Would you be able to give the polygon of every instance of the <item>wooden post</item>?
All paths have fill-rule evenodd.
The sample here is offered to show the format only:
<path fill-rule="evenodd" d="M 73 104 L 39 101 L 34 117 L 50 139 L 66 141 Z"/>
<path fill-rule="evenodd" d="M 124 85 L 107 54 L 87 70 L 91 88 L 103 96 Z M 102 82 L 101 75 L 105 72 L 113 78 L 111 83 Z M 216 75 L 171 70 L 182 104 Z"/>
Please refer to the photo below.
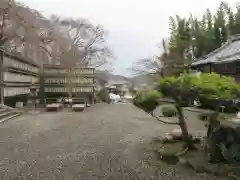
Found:
<path fill-rule="evenodd" d="M 73 94 L 72 96 L 73 92 L 73 85 L 72 81 L 74 77 L 73 72 L 74 74 L 73 70 L 74 72 L 74 69 L 70 67 L 69 69 L 68 67 L 68 94 L 70 99 L 72 99 Z"/>
<path fill-rule="evenodd" d="M 44 74 L 45 76 L 44 71 L 44 67 L 42 63 L 41 62 L 40 72 L 39 81 L 40 89 L 39 87 L 39 92 L 40 104 L 43 105 L 45 104 L 44 95 L 45 97 L 45 85 Z"/>
<path fill-rule="evenodd" d="M 212 73 L 212 63 L 209 63 L 209 73 Z"/>
<path fill-rule="evenodd" d="M 92 98 L 92 104 L 96 103 L 95 102 L 95 75 L 94 77 L 95 73 L 95 69 L 91 70 L 93 71 L 93 84 L 92 89 L 93 87 Z"/>
<path fill-rule="evenodd" d="M 0 52 L 0 100 L 1 104 L 4 104 L 4 81 L 3 72 L 4 74 L 3 69 L 3 63 L 4 53 L 1 49 Z"/>
<path fill-rule="evenodd" d="M 95 89 L 93 85 L 92 99 L 92 104 L 94 104 L 95 103 L 94 98 L 95 100 Z"/>

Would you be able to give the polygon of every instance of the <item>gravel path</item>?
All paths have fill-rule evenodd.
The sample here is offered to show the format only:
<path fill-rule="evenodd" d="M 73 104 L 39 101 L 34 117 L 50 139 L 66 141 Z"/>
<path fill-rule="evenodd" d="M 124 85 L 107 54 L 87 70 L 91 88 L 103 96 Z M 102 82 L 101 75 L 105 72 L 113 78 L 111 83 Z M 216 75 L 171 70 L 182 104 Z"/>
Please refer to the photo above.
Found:
<path fill-rule="evenodd" d="M 88 109 L 82 113 L 63 112 L 55 113 L 44 113 L 37 115 L 27 115 L 0 125 L 0 179 L 7 180 L 13 179 L 16 180 L 71 180 L 75 179 L 84 180 L 107 180 L 114 179 L 125 180 L 152 179 L 175 180 L 182 179 L 186 180 L 190 179 L 199 180 L 216 179 L 203 174 L 197 175 L 192 172 L 163 165 L 159 168 L 153 167 L 146 167 L 142 161 L 143 153 L 142 145 L 153 137 L 160 135 L 173 128 L 171 126 L 159 125 L 156 121 L 129 104 L 110 105 L 104 104 L 98 104 Z"/>

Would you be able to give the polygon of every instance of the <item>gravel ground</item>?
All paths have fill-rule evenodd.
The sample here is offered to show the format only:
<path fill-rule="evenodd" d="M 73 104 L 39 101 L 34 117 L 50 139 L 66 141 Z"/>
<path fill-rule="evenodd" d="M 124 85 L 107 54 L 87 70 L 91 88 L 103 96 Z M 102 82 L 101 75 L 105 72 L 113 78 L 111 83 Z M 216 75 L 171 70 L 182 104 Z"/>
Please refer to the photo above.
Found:
<path fill-rule="evenodd" d="M 25 115 L 0 125 L 0 179 L 7 180 L 13 179 L 16 180 L 38 180 L 71 180 L 75 179 L 84 180 L 108 180 L 112 179 L 127 180 L 143 179 L 174 180 L 182 179 L 186 180 L 190 179 L 199 180 L 212 180 L 216 178 L 202 174 L 197 175 L 190 171 L 164 165 L 160 167 L 146 167 L 143 162 L 143 144 L 155 137 L 173 128 L 172 126 L 160 125 L 153 119 L 130 104 L 115 104 L 111 105 L 105 104 L 98 104 L 82 112 L 55 112 L 43 113 L 36 115 Z M 193 122 L 193 126 L 197 125 Z"/>

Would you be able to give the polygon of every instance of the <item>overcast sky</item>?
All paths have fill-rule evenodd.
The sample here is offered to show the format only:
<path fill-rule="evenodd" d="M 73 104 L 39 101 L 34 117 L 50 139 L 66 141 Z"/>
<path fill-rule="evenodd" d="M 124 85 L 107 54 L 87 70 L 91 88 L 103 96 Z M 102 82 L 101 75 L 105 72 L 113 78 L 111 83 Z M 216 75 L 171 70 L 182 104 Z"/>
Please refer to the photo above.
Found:
<path fill-rule="evenodd" d="M 169 32 L 168 22 L 169 16 L 173 16 L 177 14 L 184 16 L 188 16 L 190 12 L 196 15 L 201 15 L 207 7 L 215 11 L 221 0 L 163 0 L 165 1 L 157 0 L 19 0 L 30 7 L 40 11 L 45 15 L 48 16 L 53 13 L 58 15 L 76 18 L 80 17 L 87 18 L 94 23 L 103 25 L 108 32 L 108 36 L 107 39 L 117 58 L 113 65 L 115 70 L 114 74 L 128 75 L 132 74 L 126 69 L 137 59 L 143 57 L 150 57 L 159 52 L 157 45 L 161 42 L 161 38 L 167 37 Z M 233 5 L 235 1 L 226 1 Z"/>

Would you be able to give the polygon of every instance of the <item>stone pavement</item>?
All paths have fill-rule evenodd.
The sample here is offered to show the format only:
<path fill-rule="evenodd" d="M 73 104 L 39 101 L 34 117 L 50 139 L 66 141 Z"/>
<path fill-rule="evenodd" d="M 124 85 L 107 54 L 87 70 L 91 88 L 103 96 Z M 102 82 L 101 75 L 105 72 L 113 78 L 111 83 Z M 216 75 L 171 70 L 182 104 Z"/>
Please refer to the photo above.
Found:
<path fill-rule="evenodd" d="M 173 127 L 159 124 L 153 119 L 130 104 L 98 104 L 89 108 L 84 112 L 48 112 L 33 115 L 29 114 L 0 125 L 0 179 L 7 180 L 13 179 L 40 180 L 71 180 L 75 179 L 84 180 L 103 180 L 116 179 L 123 180 L 128 179 L 136 180 L 141 179 L 176 180 L 181 179 L 212 180 L 216 178 L 202 174 L 197 175 L 191 172 L 176 168 L 167 166 L 163 164 L 160 168 L 153 167 L 147 168 L 142 164 L 143 153 L 141 145 L 152 138 L 171 130 Z"/>

